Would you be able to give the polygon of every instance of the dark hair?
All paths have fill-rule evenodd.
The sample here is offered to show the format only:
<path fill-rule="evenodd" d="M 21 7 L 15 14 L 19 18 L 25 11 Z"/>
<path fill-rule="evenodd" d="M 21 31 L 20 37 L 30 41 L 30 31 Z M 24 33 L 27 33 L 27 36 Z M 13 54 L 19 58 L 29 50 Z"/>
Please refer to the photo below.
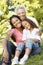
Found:
<path fill-rule="evenodd" d="M 27 21 L 30 25 L 32 28 L 38 28 L 33 21 L 27 18 L 22 21 Z"/>
<path fill-rule="evenodd" d="M 22 21 L 19 16 L 15 15 L 12 15 L 10 18 L 10 24 L 12 28 L 15 28 L 12 23 L 12 18 L 15 18 L 13 17 L 20 19 L 18 20 Z M 11 37 L 13 41 L 14 39 L 15 41 L 16 43 L 16 40 L 13 35 L 13 33 Z M 23 31 L 23 27 L 21 25 L 22 29 Z"/>
<path fill-rule="evenodd" d="M 12 15 L 10 18 L 10 24 L 12 27 L 13 29 L 14 27 L 12 23 L 12 18 L 15 18 L 13 17 L 20 19 L 18 20 L 22 21 L 19 16 L 15 15 Z"/>

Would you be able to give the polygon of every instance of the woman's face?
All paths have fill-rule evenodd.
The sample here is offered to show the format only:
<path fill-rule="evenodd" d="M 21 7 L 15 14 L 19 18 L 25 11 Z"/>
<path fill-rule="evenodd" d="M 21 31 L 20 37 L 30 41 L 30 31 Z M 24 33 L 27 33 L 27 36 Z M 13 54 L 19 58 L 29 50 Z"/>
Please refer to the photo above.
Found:
<path fill-rule="evenodd" d="M 24 20 L 26 16 L 26 11 L 25 13 L 23 9 L 18 9 L 17 14 L 21 19 L 22 20 Z"/>
<path fill-rule="evenodd" d="M 22 25 L 25 29 L 29 29 L 30 31 L 30 25 L 27 21 L 23 21 L 22 24 Z"/>
<path fill-rule="evenodd" d="M 19 28 L 21 27 L 21 22 L 18 18 L 14 17 L 15 18 L 11 18 L 13 19 L 11 20 L 14 27 Z"/>

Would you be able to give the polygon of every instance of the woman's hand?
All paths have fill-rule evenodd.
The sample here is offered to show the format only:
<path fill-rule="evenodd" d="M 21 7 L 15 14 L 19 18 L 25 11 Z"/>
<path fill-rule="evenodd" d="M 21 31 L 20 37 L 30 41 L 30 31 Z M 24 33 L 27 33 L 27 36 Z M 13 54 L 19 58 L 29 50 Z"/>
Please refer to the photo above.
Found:
<path fill-rule="evenodd" d="M 4 50 L 3 55 L 4 60 L 7 61 L 8 61 L 9 57 L 9 54 L 7 50 Z"/>

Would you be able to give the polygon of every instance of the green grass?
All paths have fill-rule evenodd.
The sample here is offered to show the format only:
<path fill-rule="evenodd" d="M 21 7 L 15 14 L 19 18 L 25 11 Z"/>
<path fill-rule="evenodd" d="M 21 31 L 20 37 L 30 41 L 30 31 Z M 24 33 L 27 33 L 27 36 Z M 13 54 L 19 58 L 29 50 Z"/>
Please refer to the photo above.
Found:
<path fill-rule="evenodd" d="M 26 63 L 25 65 L 43 65 L 43 42 L 41 42 L 41 50 L 42 48 L 41 54 L 36 55 L 32 56 L 30 56 L 30 57 Z"/>
<path fill-rule="evenodd" d="M 41 47 L 42 49 L 41 54 L 36 55 L 32 56 L 30 56 L 28 60 L 25 64 L 26 65 L 43 65 L 43 42 L 41 42 Z M 1 59 L 1 54 L 0 57 Z"/>
<path fill-rule="evenodd" d="M 1 56 L 0 54 L 0 58 L 1 60 Z"/>

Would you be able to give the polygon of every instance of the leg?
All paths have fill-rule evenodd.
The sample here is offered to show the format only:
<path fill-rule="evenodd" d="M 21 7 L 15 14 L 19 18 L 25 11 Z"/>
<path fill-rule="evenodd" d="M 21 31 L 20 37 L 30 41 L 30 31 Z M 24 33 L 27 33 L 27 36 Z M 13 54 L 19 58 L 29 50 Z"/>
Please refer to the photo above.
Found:
<path fill-rule="evenodd" d="M 24 44 L 23 43 L 19 43 L 19 45 L 17 46 L 15 55 L 18 57 L 19 57 L 24 47 Z M 18 54 L 17 55 L 17 53 L 18 53 Z"/>
<path fill-rule="evenodd" d="M 40 46 L 39 48 L 39 43 L 37 48 L 36 46 L 34 47 L 33 47 L 31 52 L 30 55 L 40 54 L 41 50 Z M 37 44 L 37 43 L 36 42 L 36 44 Z"/>
<path fill-rule="evenodd" d="M 19 57 L 19 60 L 24 56 L 25 52 L 25 45 Z"/>
<path fill-rule="evenodd" d="M 5 58 L 2 58 L 2 65 L 3 65 L 3 63 L 6 65 L 7 65 L 11 64 L 11 60 L 13 52 L 15 52 L 15 48 L 16 48 L 12 43 L 8 41 L 7 44 L 7 49 L 9 54 L 9 58 L 7 62 L 7 64 Z M 12 50 L 13 50 L 13 51 L 12 52 Z M 3 53 L 4 53 L 4 52 L 3 51 Z"/>
<path fill-rule="evenodd" d="M 33 44 L 34 43 L 30 40 L 26 42 L 25 47 L 26 45 L 25 53 L 23 57 L 20 61 L 19 64 L 25 64 L 25 62 L 28 58 L 30 54 Z"/>
<path fill-rule="evenodd" d="M 19 56 L 24 46 L 24 44 L 23 43 L 19 43 L 16 49 L 15 56 L 13 60 L 12 61 L 12 65 L 17 64 L 18 64 L 18 62 Z"/>

